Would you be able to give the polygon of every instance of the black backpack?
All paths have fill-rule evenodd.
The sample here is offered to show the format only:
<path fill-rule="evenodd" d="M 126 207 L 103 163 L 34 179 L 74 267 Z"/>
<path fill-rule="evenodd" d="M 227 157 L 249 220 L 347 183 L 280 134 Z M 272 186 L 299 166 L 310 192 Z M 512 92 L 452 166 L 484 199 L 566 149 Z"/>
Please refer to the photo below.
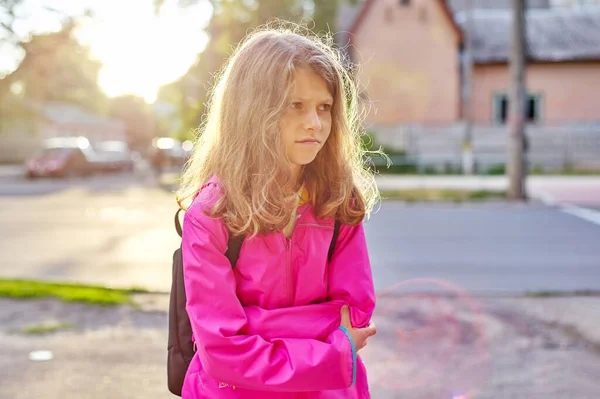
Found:
<path fill-rule="evenodd" d="M 172 282 L 170 297 L 167 368 L 168 386 L 169 391 L 175 395 L 181 396 L 184 379 L 188 368 L 196 349 L 192 337 L 191 325 L 186 310 L 186 299 L 181 248 L 177 248 L 173 255 Z M 237 262 L 244 236 L 237 236 L 229 238 L 226 254 L 233 269 Z M 336 220 L 334 227 L 334 232 L 328 254 L 328 261 L 330 261 L 334 251 L 341 224 Z M 179 218 L 180 208 L 175 215 L 175 225 L 177 233 L 182 237 L 182 228 Z"/>

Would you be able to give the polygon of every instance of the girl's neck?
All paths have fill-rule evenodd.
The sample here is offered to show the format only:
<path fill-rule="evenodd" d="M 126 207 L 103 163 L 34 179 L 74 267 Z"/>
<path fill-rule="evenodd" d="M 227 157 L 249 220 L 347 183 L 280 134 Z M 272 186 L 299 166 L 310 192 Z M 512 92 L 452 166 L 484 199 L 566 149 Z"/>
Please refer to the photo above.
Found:
<path fill-rule="evenodd" d="M 292 170 L 292 177 L 291 182 L 293 182 L 292 189 L 295 192 L 299 191 L 303 184 L 304 183 L 303 168 L 299 166 L 295 166 Z"/>

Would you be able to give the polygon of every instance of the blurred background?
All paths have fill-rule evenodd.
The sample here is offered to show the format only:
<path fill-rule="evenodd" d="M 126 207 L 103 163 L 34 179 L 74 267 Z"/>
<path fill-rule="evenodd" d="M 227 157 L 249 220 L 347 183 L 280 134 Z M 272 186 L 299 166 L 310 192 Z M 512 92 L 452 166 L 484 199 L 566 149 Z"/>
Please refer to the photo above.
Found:
<path fill-rule="evenodd" d="M 158 0 L 98 1 L 4 0 L 0 2 L 0 355 L 0 398 L 169 398 L 166 383 L 167 307 L 171 281 L 171 255 L 180 243 L 172 222 L 177 206 L 173 193 L 191 151 L 214 75 L 245 33 L 275 17 L 298 22 L 320 35 L 329 33 L 346 61 L 356 64 L 361 106 L 366 112 L 364 145 L 370 149 L 383 148 L 389 158 L 375 157 L 366 160 L 376 172 L 383 201 L 365 225 L 379 303 L 375 318 L 380 330 L 364 351 L 373 398 L 600 398 L 600 154 L 600 0 Z"/>

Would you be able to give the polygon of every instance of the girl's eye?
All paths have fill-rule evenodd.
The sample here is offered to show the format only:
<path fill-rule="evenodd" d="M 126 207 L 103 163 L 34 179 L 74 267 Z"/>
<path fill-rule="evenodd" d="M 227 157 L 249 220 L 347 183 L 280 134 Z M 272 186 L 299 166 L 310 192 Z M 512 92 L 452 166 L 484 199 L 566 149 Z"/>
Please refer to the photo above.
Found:
<path fill-rule="evenodd" d="M 298 102 L 293 102 L 291 105 L 291 107 L 297 109 L 301 109 L 302 107 L 302 103 Z"/>
<path fill-rule="evenodd" d="M 323 111 L 327 112 L 331 110 L 332 106 L 331 104 L 323 104 L 318 108 L 322 111 Z"/>

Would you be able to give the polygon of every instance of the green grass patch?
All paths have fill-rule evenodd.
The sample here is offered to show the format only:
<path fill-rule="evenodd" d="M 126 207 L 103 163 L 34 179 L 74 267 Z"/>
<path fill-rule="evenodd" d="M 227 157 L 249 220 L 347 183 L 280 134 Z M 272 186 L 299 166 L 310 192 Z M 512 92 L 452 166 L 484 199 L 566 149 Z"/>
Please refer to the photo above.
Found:
<path fill-rule="evenodd" d="M 24 333 L 34 335 L 40 335 L 52 333 L 66 329 L 70 329 L 74 327 L 71 323 L 43 323 L 41 324 L 35 325 L 28 327 L 23 330 Z"/>
<path fill-rule="evenodd" d="M 506 192 L 501 192 L 482 190 L 473 191 L 461 190 L 422 189 L 412 189 L 410 190 L 382 190 L 381 194 L 382 198 L 386 199 L 401 200 L 409 202 L 426 201 L 460 202 L 471 201 L 480 201 L 492 199 L 506 199 Z"/>
<path fill-rule="evenodd" d="M 0 279 L 0 297 L 5 297 L 21 299 L 29 299 L 53 297 L 66 302 L 76 302 L 93 304 L 105 306 L 111 306 L 125 304 L 133 304 L 130 295 L 136 293 L 143 293 L 148 291 L 142 288 L 122 289 L 115 289 L 98 286 L 75 284 L 57 283 L 27 280 L 13 279 Z"/>

